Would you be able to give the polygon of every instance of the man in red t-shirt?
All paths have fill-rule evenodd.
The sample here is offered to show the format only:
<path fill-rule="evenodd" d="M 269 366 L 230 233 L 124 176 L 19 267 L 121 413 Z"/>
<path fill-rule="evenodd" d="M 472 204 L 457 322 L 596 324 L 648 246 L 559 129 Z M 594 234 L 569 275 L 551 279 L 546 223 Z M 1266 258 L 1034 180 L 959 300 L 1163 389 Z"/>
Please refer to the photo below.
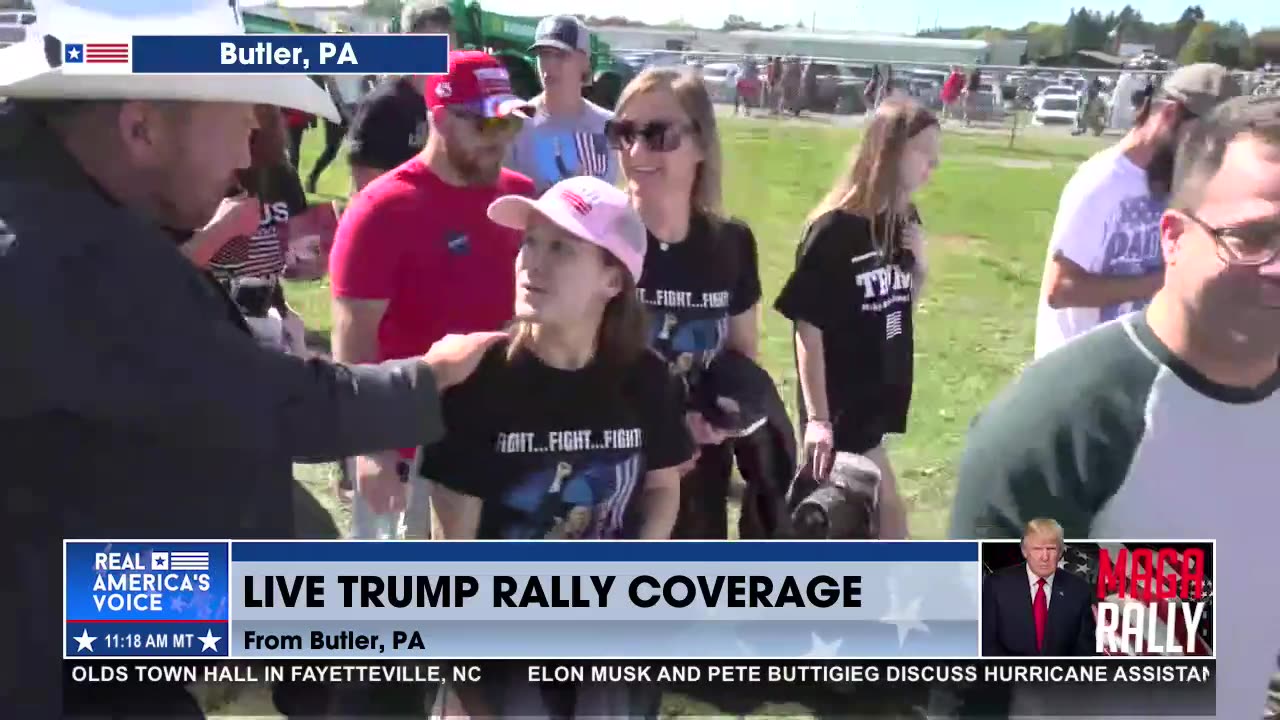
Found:
<path fill-rule="evenodd" d="M 424 89 L 430 127 L 428 142 L 418 157 L 375 179 L 353 198 L 341 218 L 330 259 L 333 302 L 333 355 L 339 362 L 363 362 L 417 356 L 446 334 L 500 329 L 511 319 L 514 303 L 514 263 L 520 244 L 519 233 L 499 226 L 487 218 L 488 204 L 505 194 L 534 195 L 533 181 L 502 166 L 507 150 L 527 113 L 527 103 L 513 95 L 508 74 L 498 60 L 480 51 L 451 52 L 447 75 L 427 77 Z M 416 484 L 386 507 L 371 507 L 361 496 L 361 486 L 407 478 L 413 450 L 392 451 L 355 459 L 352 535 L 358 539 L 391 535 L 390 519 L 403 511 L 402 533 L 411 538 L 430 537 L 428 488 Z"/>

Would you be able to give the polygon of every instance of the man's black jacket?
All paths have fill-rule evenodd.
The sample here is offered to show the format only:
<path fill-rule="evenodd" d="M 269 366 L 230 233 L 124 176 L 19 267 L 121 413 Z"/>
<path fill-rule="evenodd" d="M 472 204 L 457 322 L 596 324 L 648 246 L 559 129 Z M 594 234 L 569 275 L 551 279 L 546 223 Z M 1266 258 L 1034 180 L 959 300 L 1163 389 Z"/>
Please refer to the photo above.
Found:
<path fill-rule="evenodd" d="M 62 538 L 280 538 L 293 536 L 293 462 L 322 460 L 431 442 L 442 434 L 438 395 L 432 374 L 417 360 L 356 369 L 303 360 L 262 348 L 231 319 L 225 299 L 181 253 L 167 232 L 108 199 L 86 176 L 50 130 L 33 114 L 9 104 L 0 109 L 0 464 L 0 707 L 17 711 L 12 717 L 55 717 L 60 686 Z"/>

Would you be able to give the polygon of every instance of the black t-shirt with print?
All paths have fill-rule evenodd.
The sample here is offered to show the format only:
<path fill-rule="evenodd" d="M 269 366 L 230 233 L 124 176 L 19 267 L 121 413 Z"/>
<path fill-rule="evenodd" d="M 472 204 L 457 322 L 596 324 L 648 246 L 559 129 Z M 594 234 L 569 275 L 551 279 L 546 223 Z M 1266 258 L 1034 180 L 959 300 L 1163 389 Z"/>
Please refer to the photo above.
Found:
<path fill-rule="evenodd" d="M 354 165 L 371 168 L 389 170 L 397 167 L 419 153 L 425 144 L 427 133 L 427 111 L 424 97 L 408 78 L 393 78 L 383 82 L 365 97 L 358 109 L 348 136 L 349 162 Z"/>
<path fill-rule="evenodd" d="M 650 234 L 643 272 L 638 285 L 638 293 L 650 316 L 650 346 L 666 359 L 672 372 L 693 382 L 723 348 L 727 339 L 729 318 L 747 311 L 760 300 L 761 292 L 755 238 L 749 227 L 740 221 L 713 219 L 696 214 L 691 220 L 689 234 L 683 242 L 665 244 Z"/>
<path fill-rule="evenodd" d="M 864 217 L 835 209 L 813 221 L 797 253 L 797 264 L 774 305 L 788 320 L 807 322 L 822 331 L 827 393 L 837 449 L 852 452 L 863 452 L 878 444 L 884 433 L 905 433 L 913 383 L 913 353 L 912 272 L 915 261 L 912 251 L 900 248 L 891 259 L 876 250 L 870 221 Z M 908 222 L 920 222 L 913 209 Z M 801 398 L 801 418 L 805 412 Z"/>
<path fill-rule="evenodd" d="M 616 539 L 636 536 L 636 500 L 641 496 L 646 472 L 677 466 L 692 456 L 692 442 L 685 428 L 680 390 L 656 355 L 647 351 L 626 370 L 611 369 L 595 361 L 577 372 L 550 368 L 526 349 L 507 359 L 509 343 L 503 340 L 488 351 L 476 370 L 465 382 L 445 392 L 442 404 L 448 435 L 438 444 L 423 448 L 417 473 L 446 487 L 483 500 L 478 539 Z"/>

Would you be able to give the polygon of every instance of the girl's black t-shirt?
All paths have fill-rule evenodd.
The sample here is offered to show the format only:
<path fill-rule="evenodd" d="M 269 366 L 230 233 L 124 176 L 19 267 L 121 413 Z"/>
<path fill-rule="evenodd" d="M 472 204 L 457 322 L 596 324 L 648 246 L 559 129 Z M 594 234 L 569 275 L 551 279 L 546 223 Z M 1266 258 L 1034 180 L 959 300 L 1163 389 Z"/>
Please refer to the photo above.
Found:
<path fill-rule="evenodd" d="M 509 341 L 492 346 L 469 379 L 445 392 L 441 403 L 448 435 L 439 443 L 422 449 L 417 473 L 455 491 L 483 500 L 478 539 L 618 539 L 636 536 L 636 500 L 642 495 L 646 472 L 678 466 L 692 456 L 693 446 L 683 420 L 683 407 L 679 389 L 656 354 L 645 352 L 628 368 L 618 370 L 594 361 L 582 370 L 566 371 L 549 367 L 526 349 L 507 359 Z"/>
<path fill-rule="evenodd" d="M 911 250 L 902 248 L 886 258 L 873 243 L 871 222 L 865 217 L 835 209 L 812 222 L 798 250 L 796 268 L 783 287 L 774 307 L 789 320 L 807 322 L 822 331 L 828 403 L 837 435 L 865 437 L 873 444 L 885 433 L 905 433 L 913 383 L 914 345 L 912 289 L 915 258 Z M 921 222 L 913 209 L 905 223 Z"/>
<path fill-rule="evenodd" d="M 697 213 L 691 220 L 688 237 L 681 243 L 665 244 L 650 234 L 643 272 L 638 285 L 638 294 L 650 316 L 650 345 L 667 361 L 672 374 L 691 379 L 707 367 L 724 346 L 727 339 L 729 318 L 743 313 L 759 302 L 761 294 L 756 241 L 750 227 L 740 221 L 713 219 Z"/>

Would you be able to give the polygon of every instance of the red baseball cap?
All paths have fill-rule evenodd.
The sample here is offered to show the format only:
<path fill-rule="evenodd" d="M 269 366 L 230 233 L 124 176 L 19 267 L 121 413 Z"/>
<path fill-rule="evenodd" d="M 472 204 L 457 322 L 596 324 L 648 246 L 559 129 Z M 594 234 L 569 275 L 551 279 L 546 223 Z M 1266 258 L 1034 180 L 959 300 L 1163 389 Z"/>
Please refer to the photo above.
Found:
<path fill-rule="evenodd" d="M 427 107 L 431 109 L 439 107 L 462 107 L 483 117 L 504 117 L 512 115 L 526 118 L 532 115 L 529 102 L 513 94 L 509 73 L 499 60 L 484 52 L 467 50 L 450 52 L 448 72 L 443 75 L 431 75 L 426 78 L 424 93 Z"/>

